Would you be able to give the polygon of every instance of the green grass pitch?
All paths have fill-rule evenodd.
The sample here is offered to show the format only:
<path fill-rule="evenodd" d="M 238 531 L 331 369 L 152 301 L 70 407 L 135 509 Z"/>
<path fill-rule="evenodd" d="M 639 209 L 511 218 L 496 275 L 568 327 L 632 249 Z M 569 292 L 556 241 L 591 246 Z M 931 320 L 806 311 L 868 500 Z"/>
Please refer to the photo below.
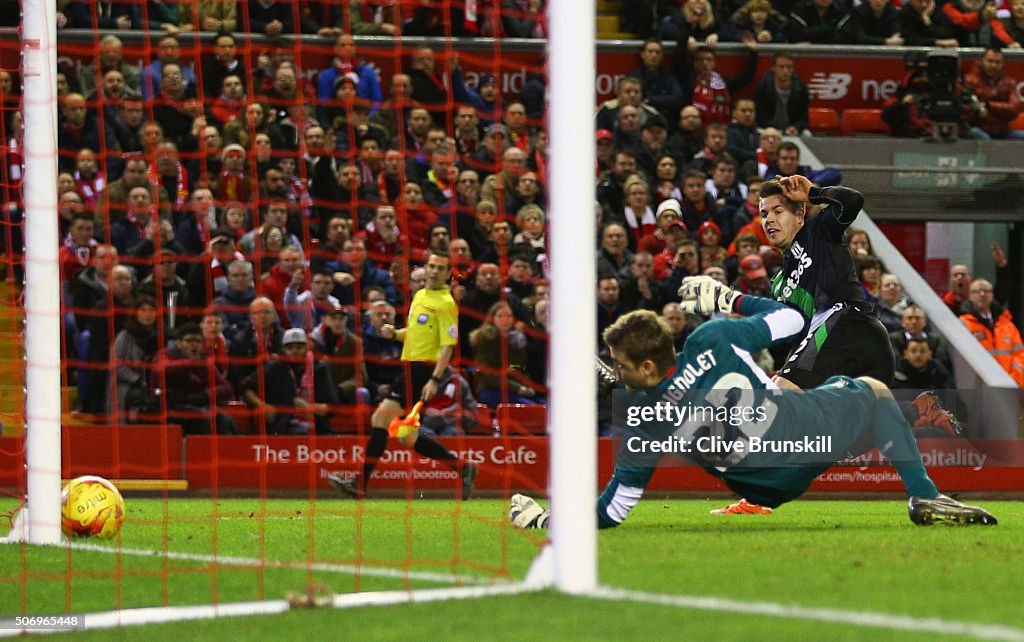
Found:
<path fill-rule="evenodd" d="M 106 551 L 0 545 L 0 619 L 26 613 L 89 612 L 131 607 L 277 599 L 318 582 L 339 593 L 455 585 L 454 574 L 467 584 L 521 578 L 538 550 L 540 535 L 507 528 L 505 501 L 375 500 L 359 503 L 336 500 L 175 499 L 164 501 L 130 497 L 118 555 L 114 544 L 91 541 Z M 1024 503 L 979 502 L 1000 518 L 999 527 L 914 527 L 901 501 L 797 501 L 766 517 L 721 518 L 707 515 L 721 500 L 643 500 L 623 527 L 599 533 L 600 579 L 604 586 L 676 596 L 706 597 L 998 625 L 1024 632 L 1019 560 L 1024 558 Z M 563 596 L 546 592 L 480 600 L 351 609 L 303 609 L 276 616 L 237 618 L 68 634 L 77 639 L 144 638 L 148 640 L 213 639 L 295 639 L 297 630 L 309 638 L 358 639 L 611 639 L 926 639 L 936 635 L 788 618 Z M 147 551 L 172 551 L 183 556 L 168 558 Z M 0 501 L 0 513 L 14 506 Z"/>

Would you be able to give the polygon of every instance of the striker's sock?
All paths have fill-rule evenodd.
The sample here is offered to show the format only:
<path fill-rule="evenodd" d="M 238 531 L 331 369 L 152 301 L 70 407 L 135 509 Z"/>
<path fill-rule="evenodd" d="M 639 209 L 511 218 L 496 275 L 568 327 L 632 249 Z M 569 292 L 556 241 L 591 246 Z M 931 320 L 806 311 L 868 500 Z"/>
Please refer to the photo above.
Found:
<path fill-rule="evenodd" d="M 940 494 L 934 483 L 929 477 L 921 461 L 921 457 L 911 429 L 896 401 L 890 398 L 882 398 L 876 403 L 872 416 L 872 433 L 875 444 L 884 456 L 888 458 L 896 469 L 904 484 L 908 495 L 931 499 L 936 497 Z"/>
<path fill-rule="evenodd" d="M 367 488 L 370 478 L 379 459 L 386 449 L 388 438 L 388 431 L 384 428 L 373 427 L 367 445 L 367 450 L 364 460 L 363 472 L 361 482 L 363 491 Z"/>
<path fill-rule="evenodd" d="M 418 436 L 413 449 L 418 453 L 426 457 L 446 463 L 453 470 L 458 468 L 459 461 L 458 456 L 447 449 L 432 438 L 421 433 Z"/>

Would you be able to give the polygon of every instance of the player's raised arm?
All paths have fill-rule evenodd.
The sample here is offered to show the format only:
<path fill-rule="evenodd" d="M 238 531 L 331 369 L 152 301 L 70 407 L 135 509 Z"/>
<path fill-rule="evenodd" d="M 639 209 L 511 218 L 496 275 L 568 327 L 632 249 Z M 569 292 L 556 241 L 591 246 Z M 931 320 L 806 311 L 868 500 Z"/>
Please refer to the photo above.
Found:
<path fill-rule="evenodd" d="M 809 201 L 814 207 L 815 213 L 826 210 L 831 217 L 844 228 L 852 224 L 859 214 L 864 204 L 864 199 L 861 193 L 848 187 L 836 186 L 823 188 L 811 187 L 809 191 Z M 830 209 L 828 205 L 834 205 Z"/>
<path fill-rule="evenodd" d="M 784 304 L 765 298 L 752 295 L 744 295 L 709 277 L 697 276 L 684 279 L 678 293 L 682 299 L 680 306 L 683 310 L 706 315 L 716 312 L 741 314 L 746 317 L 742 323 L 716 328 L 722 333 L 721 338 L 747 350 L 756 351 L 799 334 L 805 328 L 805 319 L 800 312 Z M 694 335 L 703 334 L 700 327 Z"/>

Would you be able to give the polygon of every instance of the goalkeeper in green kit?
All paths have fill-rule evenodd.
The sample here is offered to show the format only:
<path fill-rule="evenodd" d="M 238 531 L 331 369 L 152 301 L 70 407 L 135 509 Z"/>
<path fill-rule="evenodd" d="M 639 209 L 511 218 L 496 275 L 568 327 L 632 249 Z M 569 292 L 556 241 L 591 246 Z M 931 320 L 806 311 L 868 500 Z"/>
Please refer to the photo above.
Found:
<path fill-rule="evenodd" d="M 623 445 L 612 479 L 597 500 L 597 525 L 601 529 L 620 525 L 640 500 L 659 460 L 668 452 L 691 461 L 721 480 L 746 501 L 773 508 L 801 496 L 817 476 L 845 457 L 865 434 L 898 471 L 909 497 L 909 518 L 918 525 L 938 523 L 995 525 L 997 518 L 981 508 L 964 505 L 940 493 L 923 466 L 911 429 L 887 386 L 874 378 L 834 376 L 817 388 L 801 392 L 780 390 L 754 362 L 753 353 L 799 334 L 804 329 L 803 315 L 781 303 L 733 291 L 708 276 L 685 278 L 679 292 L 684 310 L 704 314 L 716 312 L 742 314 L 743 318 L 719 319 L 704 323 L 687 339 L 683 351 L 675 355 L 670 328 L 652 312 L 640 310 L 624 315 L 603 332 L 617 378 L 632 391 L 627 397 Z M 511 523 L 520 528 L 546 528 L 551 515 L 530 497 L 514 495 L 510 504 Z"/>

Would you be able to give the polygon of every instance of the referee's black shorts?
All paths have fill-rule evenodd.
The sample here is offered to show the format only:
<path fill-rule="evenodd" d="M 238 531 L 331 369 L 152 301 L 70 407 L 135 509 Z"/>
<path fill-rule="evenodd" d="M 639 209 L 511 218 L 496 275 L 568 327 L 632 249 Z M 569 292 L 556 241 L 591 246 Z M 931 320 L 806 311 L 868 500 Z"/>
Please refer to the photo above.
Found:
<path fill-rule="evenodd" d="M 422 390 L 432 375 L 436 364 L 429 362 L 411 362 L 403 361 L 401 371 L 392 383 L 390 392 L 386 398 L 394 400 L 407 409 L 420 399 Z"/>
<path fill-rule="evenodd" d="M 805 390 L 817 387 L 830 377 L 840 375 L 853 377 L 868 376 L 875 378 L 890 386 L 893 382 L 895 367 L 894 355 L 887 331 L 874 313 L 849 306 L 834 313 L 819 328 L 812 332 L 795 348 L 777 374 Z"/>

